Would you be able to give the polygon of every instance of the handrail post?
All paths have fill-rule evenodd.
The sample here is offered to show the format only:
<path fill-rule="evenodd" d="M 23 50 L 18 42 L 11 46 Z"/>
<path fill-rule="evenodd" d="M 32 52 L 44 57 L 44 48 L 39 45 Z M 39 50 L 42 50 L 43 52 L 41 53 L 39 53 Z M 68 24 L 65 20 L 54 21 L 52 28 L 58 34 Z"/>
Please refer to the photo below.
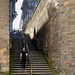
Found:
<path fill-rule="evenodd" d="M 29 48 L 28 49 L 29 54 L 28 57 L 29 55 L 29 59 L 31 66 L 31 75 L 32 75 L 32 65 L 30 53 Z M 28 45 L 27 46 L 28 48 Z"/>

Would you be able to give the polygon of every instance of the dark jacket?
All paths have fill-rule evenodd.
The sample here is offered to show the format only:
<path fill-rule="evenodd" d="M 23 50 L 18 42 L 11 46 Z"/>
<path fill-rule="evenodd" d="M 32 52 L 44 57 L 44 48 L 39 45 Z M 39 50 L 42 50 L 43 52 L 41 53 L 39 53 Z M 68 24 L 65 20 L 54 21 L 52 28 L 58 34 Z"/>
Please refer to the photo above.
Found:
<path fill-rule="evenodd" d="M 25 50 L 26 51 L 23 50 L 21 51 L 22 55 L 22 59 L 26 59 L 26 55 L 27 51 Z"/>

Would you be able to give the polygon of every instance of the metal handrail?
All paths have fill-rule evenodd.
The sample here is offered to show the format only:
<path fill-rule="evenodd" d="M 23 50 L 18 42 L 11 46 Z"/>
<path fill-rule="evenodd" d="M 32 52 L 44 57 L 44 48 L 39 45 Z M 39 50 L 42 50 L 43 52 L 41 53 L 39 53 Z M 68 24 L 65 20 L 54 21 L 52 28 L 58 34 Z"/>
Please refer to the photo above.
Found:
<path fill-rule="evenodd" d="M 28 53 L 30 63 L 31 65 L 31 75 L 32 75 L 32 65 L 30 53 L 29 49 L 28 47 L 28 51 L 29 55 Z"/>
<path fill-rule="evenodd" d="M 29 55 L 29 59 L 31 66 L 31 75 L 32 75 L 32 66 L 30 54 Z"/>

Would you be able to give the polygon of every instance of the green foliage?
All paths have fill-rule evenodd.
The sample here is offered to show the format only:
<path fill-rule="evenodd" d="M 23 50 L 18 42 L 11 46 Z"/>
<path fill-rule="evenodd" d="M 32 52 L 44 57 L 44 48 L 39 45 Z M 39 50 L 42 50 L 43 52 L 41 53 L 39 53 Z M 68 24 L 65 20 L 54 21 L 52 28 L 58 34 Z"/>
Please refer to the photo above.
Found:
<path fill-rule="evenodd" d="M 64 75 L 69 75 L 69 72 L 68 71 L 64 71 Z"/>
<path fill-rule="evenodd" d="M 4 73 L 0 73 L 0 75 L 9 75 L 9 72 L 8 71 Z"/>
<path fill-rule="evenodd" d="M 42 53 L 46 61 L 52 70 L 53 66 L 51 60 L 50 62 L 44 51 L 42 51 Z"/>
<path fill-rule="evenodd" d="M 60 72 L 57 70 L 51 70 L 53 71 L 53 75 L 60 75 Z"/>

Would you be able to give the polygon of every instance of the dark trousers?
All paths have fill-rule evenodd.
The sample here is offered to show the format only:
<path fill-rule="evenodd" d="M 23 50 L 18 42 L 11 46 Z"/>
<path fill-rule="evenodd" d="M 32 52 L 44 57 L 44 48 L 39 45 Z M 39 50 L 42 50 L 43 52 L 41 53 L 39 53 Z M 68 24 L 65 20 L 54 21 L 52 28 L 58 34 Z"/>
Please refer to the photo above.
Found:
<path fill-rule="evenodd" d="M 22 58 L 22 67 L 25 68 L 26 60 L 26 58 Z"/>

